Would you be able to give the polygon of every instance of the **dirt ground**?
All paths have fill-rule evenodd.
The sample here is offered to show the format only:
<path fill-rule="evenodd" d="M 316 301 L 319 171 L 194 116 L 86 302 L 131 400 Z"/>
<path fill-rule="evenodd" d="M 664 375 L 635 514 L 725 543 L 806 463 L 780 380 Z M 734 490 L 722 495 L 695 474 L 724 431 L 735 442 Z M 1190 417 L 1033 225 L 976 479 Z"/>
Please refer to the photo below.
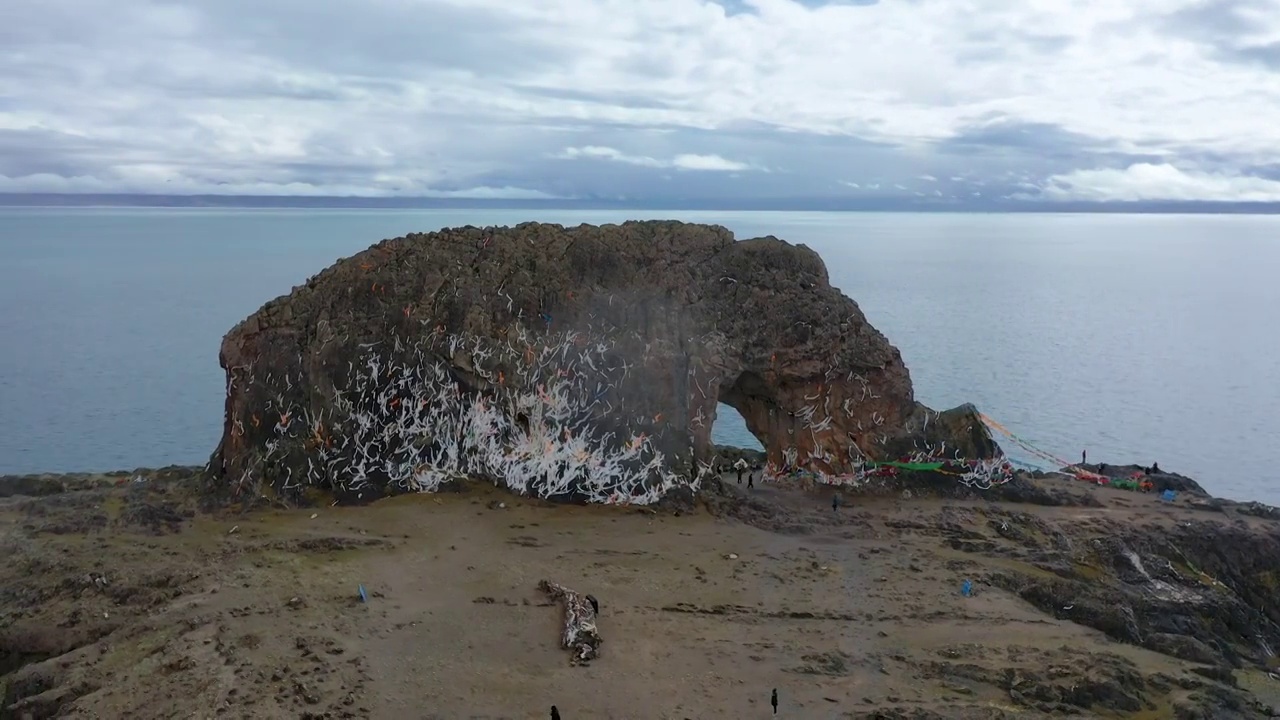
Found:
<path fill-rule="evenodd" d="M 6 555 L 0 622 L 0 676 L 7 676 L 3 717 L 132 718 L 547 718 L 554 703 L 564 719 L 773 718 L 769 692 L 777 688 L 780 718 L 1174 717 L 1172 705 L 1205 682 L 1191 663 L 1107 639 L 1101 633 L 1040 612 L 1017 596 L 977 580 L 992 569 L 1037 572 L 1014 561 L 957 551 L 927 527 L 982 530 L 1005 510 L 995 503 L 853 498 L 833 512 L 828 494 L 759 487 L 754 496 L 785 511 L 791 531 L 768 530 L 701 511 L 678 516 L 618 508 L 551 506 L 490 490 L 393 498 L 370 506 L 208 515 L 194 513 L 183 491 L 129 482 L 125 486 L 0 501 L 0 548 Z M 545 578 L 599 598 L 602 656 L 587 667 L 572 667 L 558 643 L 562 612 L 536 589 Z M 1174 522 L 1189 511 L 1136 494 L 1097 489 L 1105 497 L 1104 508 L 1018 506 L 1051 522 L 1085 525 L 1097 518 L 1137 514 L 1149 521 Z M 1059 682 L 1063 696 L 1088 682 L 1095 699 L 1038 710 L 1012 696 L 1034 683 Z M 1247 675 L 1261 698 L 1280 682 Z M 1142 700 L 1106 699 L 1115 686 Z M 972 597 L 961 593 L 965 579 L 974 580 Z"/>

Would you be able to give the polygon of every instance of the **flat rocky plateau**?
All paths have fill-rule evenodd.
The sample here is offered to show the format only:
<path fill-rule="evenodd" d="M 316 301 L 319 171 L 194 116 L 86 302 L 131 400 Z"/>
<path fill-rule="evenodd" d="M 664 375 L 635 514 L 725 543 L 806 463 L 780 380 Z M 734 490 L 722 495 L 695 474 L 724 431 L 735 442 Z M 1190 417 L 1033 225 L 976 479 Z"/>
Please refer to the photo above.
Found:
<path fill-rule="evenodd" d="M 1267 601 L 1196 553 L 1196 546 L 1250 548 L 1239 536 L 1275 542 L 1280 524 L 1257 506 L 1155 497 L 1059 479 L 1023 479 L 1022 493 L 941 499 L 903 491 L 843 495 L 845 506 L 833 512 L 829 491 L 766 485 L 749 492 L 729 477 L 683 509 L 552 505 L 475 485 L 456 493 L 403 495 L 364 506 L 199 511 L 194 467 L 128 474 L 0 478 L 0 550 L 5 556 L 0 598 L 0 718 L 547 718 L 554 703 L 564 719 L 773 718 L 769 692 L 778 689 L 780 718 L 1266 718 L 1280 702 L 1280 682 L 1268 674 L 1269 608 L 1259 608 L 1257 640 L 1238 632 L 1236 615 Z M 602 656 L 587 666 L 572 666 L 559 641 L 563 611 L 537 590 L 543 578 L 598 597 Z M 1160 562 L 1166 544 L 1186 560 Z"/>

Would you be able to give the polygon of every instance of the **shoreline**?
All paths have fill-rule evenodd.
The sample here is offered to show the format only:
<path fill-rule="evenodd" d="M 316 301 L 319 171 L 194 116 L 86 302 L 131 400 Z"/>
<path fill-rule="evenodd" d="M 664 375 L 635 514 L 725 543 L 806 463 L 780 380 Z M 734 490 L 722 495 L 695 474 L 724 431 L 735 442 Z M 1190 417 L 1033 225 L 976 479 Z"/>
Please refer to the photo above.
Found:
<path fill-rule="evenodd" d="M 565 718 L 765 717 L 770 688 L 779 687 L 781 715 L 844 718 L 1164 717 L 1265 718 L 1280 702 L 1280 670 L 1277 584 L 1262 576 L 1280 555 L 1280 521 L 1249 504 L 1184 496 L 1168 503 L 1150 494 L 1024 476 L 1018 487 L 951 497 L 925 484 L 905 493 L 901 479 L 862 493 L 841 489 L 846 505 L 833 512 L 829 491 L 765 483 L 749 493 L 730 475 L 710 480 L 698 497 L 685 504 L 647 507 L 553 505 L 473 482 L 455 493 L 401 495 L 362 506 L 204 510 L 192 467 L 150 471 L 37 477 L 38 497 L 8 493 L 0 478 L 0 523 L 8 556 L 0 616 L 0 674 L 6 708 L 38 717 L 100 717 L 221 711 L 234 717 L 538 717 L 555 703 Z M 573 667 L 558 642 L 562 612 L 536 589 L 543 578 L 600 598 L 601 656 L 587 667 Z"/>

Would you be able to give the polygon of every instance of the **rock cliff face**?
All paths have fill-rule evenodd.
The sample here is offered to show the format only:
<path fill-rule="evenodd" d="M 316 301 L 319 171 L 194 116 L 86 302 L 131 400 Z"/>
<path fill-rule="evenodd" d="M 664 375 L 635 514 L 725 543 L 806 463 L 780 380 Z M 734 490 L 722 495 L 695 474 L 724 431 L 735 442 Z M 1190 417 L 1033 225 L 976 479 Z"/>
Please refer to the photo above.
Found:
<path fill-rule="evenodd" d="M 971 407 L 938 415 L 915 402 L 909 374 L 897 349 L 866 320 L 856 304 L 830 285 L 824 264 L 814 251 L 769 237 L 736 242 L 725 228 L 672 222 L 633 222 L 609 227 L 526 224 L 511 228 L 458 228 L 388 240 L 334 265 L 238 324 L 223 340 L 220 360 L 227 373 L 226 427 L 209 469 L 219 485 L 235 494 L 271 488 L 288 499 L 312 486 L 334 492 L 342 500 L 367 500 L 387 493 L 433 489 L 459 476 L 486 477 L 517 492 L 570 501 L 649 503 L 676 486 L 696 481 L 697 465 L 713 456 L 710 432 L 720 400 L 738 409 L 776 466 L 804 467 L 828 475 L 848 472 L 861 458 L 898 457 L 910 450 L 983 458 L 1000 453 Z"/>

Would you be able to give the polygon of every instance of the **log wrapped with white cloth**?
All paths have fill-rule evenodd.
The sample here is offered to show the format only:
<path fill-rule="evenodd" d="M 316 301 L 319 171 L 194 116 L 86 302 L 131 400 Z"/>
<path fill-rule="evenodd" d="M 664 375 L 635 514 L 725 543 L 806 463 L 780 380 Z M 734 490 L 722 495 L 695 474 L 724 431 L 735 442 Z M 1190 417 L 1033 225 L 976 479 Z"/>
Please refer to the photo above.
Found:
<path fill-rule="evenodd" d="M 565 612 L 564 627 L 561 640 L 563 648 L 571 650 L 571 665 L 587 664 L 598 656 L 601 640 L 596 623 L 596 612 L 590 596 L 576 592 L 554 582 L 544 580 L 539 583 L 540 589 L 547 593 L 553 600 L 563 600 Z"/>

